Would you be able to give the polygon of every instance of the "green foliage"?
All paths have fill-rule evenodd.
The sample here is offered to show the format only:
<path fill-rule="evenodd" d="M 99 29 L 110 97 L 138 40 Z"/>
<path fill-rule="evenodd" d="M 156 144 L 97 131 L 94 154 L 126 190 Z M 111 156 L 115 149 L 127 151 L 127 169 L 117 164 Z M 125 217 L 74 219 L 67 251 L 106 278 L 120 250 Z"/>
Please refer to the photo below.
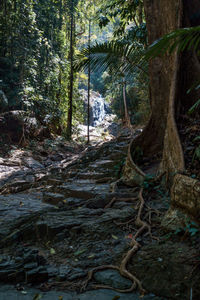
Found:
<path fill-rule="evenodd" d="M 89 63 L 93 71 L 97 70 L 106 71 L 108 68 L 113 72 L 121 73 L 123 77 L 126 72 L 127 76 L 132 76 L 132 74 L 136 68 L 142 69 L 142 63 L 140 59 L 143 53 L 141 45 L 135 43 L 130 45 L 122 41 L 111 41 L 100 44 L 96 43 L 93 47 L 83 49 L 77 57 L 76 60 L 75 67 L 78 71 L 82 68 L 87 69 L 89 64 Z"/>
<path fill-rule="evenodd" d="M 175 234 L 188 234 L 192 237 L 200 233 L 200 229 L 198 224 L 196 222 L 192 221 L 191 221 L 188 219 L 187 219 L 185 224 L 183 228 L 178 228 L 175 232 Z"/>
<path fill-rule="evenodd" d="M 196 147 L 193 155 L 192 162 L 193 163 L 195 159 L 199 160 L 200 162 L 200 146 L 199 146 L 197 147 Z"/>
<path fill-rule="evenodd" d="M 153 175 L 149 174 L 150 175 L 146 175 L 144 180 L 143 185 L 144 189 L 148 189 L 153 187 L 155 185 L 153 181 L 154 177 Z M 159 190 L 160 186 L 158 186 L 158 189 L 156 187 L 156 191 L 157 190 Z"/>
<path fill-rule="evenodd" d="M 149 114 L 149 109 L 147 85 L 148 85 L 147 65 L 145 61 L 141 59 L 144 52 L 144 46 L 136 42 L 127 42 L 127 40 L 123 40 L 119 41 L 110 41 L 99 44 L 99 42 L 89 48 L 85 48 L 77 55 L 75 65 L 76 70 L 85 69 L 87 70 L 89 63 L 92 71 L 104 72 L 107 71 L 107 76 L 104 76 L 104 84 L 108 92 L 103 95 L 110 99 L 111 105 L 115 113 L 122 118 L 124 115 L 123 99 L 122 86 L 125 81 L 126 85 L 127 107 L 131 117 L 139 108 L 142 108 L 142 112 L 139 118 L 132 117 L 133 123 L 138 122 L 136 123 L 147 121 Z"/>
<path fill-rule="evenodd" d="M 196 101 L 194 105 L 189 109 L 188 113 L 191 114 L 195 112 L 197 108 L 198 110 L 200 103 L 200 99 L 197 101 Z"/>
<path fill-rule="evenodd" d="M 122 80 L 126 79 L 128 106 L 133 111 L 139 104 L 144 95 L 138 96 L 140 90 L 144 90 L 142 83 L 138 89 L 139 78 L 145 77 L 146 63 L 142 64 L 141 59 L 146 41 L 146 31 L 142 1 L 138 0 L 129 1 L 121 0 L 109 0 L 105 2 L 85 0 L 44 0 L 40 1 L 28 0 L 2 0 L 0 6 L 0 88 L 5 94 L 9 102 L 9 109 L 23 109 L 34 113 L 39 120 L 44 123 L 48 120 L 56 130 L 65 132 L 69 107 L 70 55 L 70 33 L 71 19 L 73 15 L 75 22 L 73 26 L 74 54 L 78 53 L 77 48 L 87 45 L 87 21 L 92 19 L 92 33 L 91 38 L 92 44 L 98 35 L 101 44 L 95 44 L 90 58 L 94 59 L 92 67 L 97 70 L 91 77 L 93 87 L 109 97 L 112 95 L 104 89 L 103 71 L 109 69 L 109 74 L 112 78 L 107 85 L 113 93 L 114 97 L 121 97 L 121 88 L 118 95 L 114 90 L 114 86 L 122 84 Z M 73 123 L 75 127 L 82 117 L 82 108 L 80 104 L 78 92 L 78 78 L 73 69 Z M 76 57 L 87 69 L 87 48 Z M 109 24 L 100 32 L 97 23 L 100 18 L 102 25 Z M 119 40 L 105 43 L 108 38 L 113 36 L 114 27 L 114 35 Z M 120 106 L 115 111 L 122 111 Z M 134 85 L 135 92 L 130 91 Z"/>
<path fill-rule="evenodd" d="M 177 236 L 181 236 L 182 238 L 188 236 L 193 239 L 199 235 L 200 233 L 200 229 L 199 224 L 195 222 L 190 220 L 191 219 L 187 218 L 186 219 L 183 225 L 183 226 L 177 228 L 174 232 L 170 232 L 162 237 L 162 239 L 163 241 L 171 239 L 173 237 Z"/>
<path fill-rule="evenodd" d="M 146 26 L 144 20 L 143 1 L 139 0 L 128 1 L 124 0 L 111 0 L 106 2 L 99 11 L 100 14 L 99 19 L 99 25 L 102 27 L 107 26 L 110 22 L 114 22 L 114 29 L 113 36 L 118 38 L 123 37 L 126 33 L 127 27 L 128 25 L 130 31 L 134 32 L 133 40 L 137 40 L 142 43 L 146 43 L 147 37 L 146 30 Z"/>
<path fill-rule="evenodd" d="M 68 98 L 68 92 L 69 72 L 70 68 L 69 61 L 69 16 L 71 12 L 72 1 L 76 7 L 78 0 L 44 0 L 40 1 L 28 0 L 18 0 L 14 1 L 2 0 L 0 7 L 0 79 L 0 87 L 4 92 L 9 102 L 9 109 L 24 109 L 32 111 L 40 121 L 47 119 L 54 124 L 57 129 L 63 127 L 68 108 L 67 102 Z M 77 88 L 77 84 L 75 84 L 75 95 Z"/>
<path fill-rule="evenodd" d="M 155 41 L 149 48 L 146 53 L 146 57 L 147 59 L 156 57 L 157 56 L 164 55 L 166 52 L 170 54 L 177 49 L 178 52 L 182 52 L 185 50 L 189 50 L 193 49 L 198 52 L 199 52 L 200 40 L 200 26 L 196 26 L 198 27 L 184 28 L 178 29 L 170 33 L 165 35 L 160 39 Z"/>

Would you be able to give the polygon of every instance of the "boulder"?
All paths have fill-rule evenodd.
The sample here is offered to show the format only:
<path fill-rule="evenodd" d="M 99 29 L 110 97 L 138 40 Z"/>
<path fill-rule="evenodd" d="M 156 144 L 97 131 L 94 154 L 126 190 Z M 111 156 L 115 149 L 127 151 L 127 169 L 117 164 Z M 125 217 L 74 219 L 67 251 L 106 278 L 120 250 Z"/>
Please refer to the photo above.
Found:
<path fill-rule="evenodd" d="M 44 127 L 39 123 L 35 117 L 31 116 L 29 116 L 27 112 L 18 110 L 14 111 L 11 111 L 0 114 L 0 125 L 1 139 L 5 139 L 10 141 L 11 142 L 18 143 L 24 139 L 22 138 L 34 138 L 34 137 L 38 138 L 49 137 L 50 133 L 48 129 Z"/>

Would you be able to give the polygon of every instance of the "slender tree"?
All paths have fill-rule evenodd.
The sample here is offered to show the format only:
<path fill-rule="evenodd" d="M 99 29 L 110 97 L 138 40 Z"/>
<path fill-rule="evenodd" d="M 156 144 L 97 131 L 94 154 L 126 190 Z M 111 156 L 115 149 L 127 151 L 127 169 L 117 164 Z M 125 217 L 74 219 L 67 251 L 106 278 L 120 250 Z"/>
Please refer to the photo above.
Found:
<path fill-rule="evenodd" d="M 71 139 L 72 131 L 72 123 L 73 105 L 73 94 L 74 76 L 74 69 L 73 65 L 74 55 L 74 30 L 75 26 L 74 21 L 74 0 L 71 0 L 70 13 L 70 52 L 69 56 L 70 62 L 70 67 L 69 86 L 69 100 L 68 111 L 67 130 L 67 138 L 70 139 Z"/>
<path fill-rule="evenodd" d="M 91 70 L 90 61 L 89 61 L 88 68 L 88 97 L 87 114 L 87 119 L 88 117 L 87 124 L 87 142 L 89 145 L 90 139 L 90 131 L 89 133 L 90 127 L 90 86 Z M 88 46 L 89 60 L 90 60 L 90 55 L 91 39 L 91 19 L 89 19 L 89 23 L 88 36 Z"/>

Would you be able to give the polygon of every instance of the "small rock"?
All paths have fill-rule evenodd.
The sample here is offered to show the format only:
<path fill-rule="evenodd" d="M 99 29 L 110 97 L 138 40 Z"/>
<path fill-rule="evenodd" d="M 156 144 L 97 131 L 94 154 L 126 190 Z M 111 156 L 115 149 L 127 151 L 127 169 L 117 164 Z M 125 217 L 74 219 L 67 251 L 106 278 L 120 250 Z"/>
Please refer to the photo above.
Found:
<path fill-rule="evenodd" d="M 24 270 L 31 270 L 35 268 L 37 268 L 37 266 L 38 266 L 36 262 L 31 262 L 24 265 Z"/>
<path fill-rule="evenodd" d="M 61 266 L 59 269 L 59 273 L 58 277 L 61 281 L 67 279 L 68 279 L 68 277 L 72 270 L 70 267 L 66 266 Z"/>
<path fill-rule="evenodd" d="M 33 169 L 43 169 L 44 167 L 43 165 L 31 157 L 27 157 L 23 158 L 23 161 L 25 165 L 26 166 Z"/>
<path fill-rule="evenodd" d="M 47 268 L 46 268 L 48 273 L 48 277 L 56 277 L 54 276 L 58 275 L 58 269 L 56 267 L 52 266 L 47 266 Z"/>

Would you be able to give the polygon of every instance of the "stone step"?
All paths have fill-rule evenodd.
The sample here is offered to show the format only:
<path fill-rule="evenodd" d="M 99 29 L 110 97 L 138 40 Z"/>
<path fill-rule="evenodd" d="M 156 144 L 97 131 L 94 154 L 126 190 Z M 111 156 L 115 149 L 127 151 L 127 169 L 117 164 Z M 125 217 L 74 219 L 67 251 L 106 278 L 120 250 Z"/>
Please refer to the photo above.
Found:
<path fill-rule="evenodd" d="M 77 176 L 77 178 L 84 179 L 90 179 L 97 180 L 102 178 L 106 176 L 106 175 L 105 173 L 101 172 L 89 171 L 89 170 L 87 171 L 78 173 Z M 107 175 L 111 175 L 108 173 Z"/>
<path fill-rule="evenodd" d="M 82 172 L 77 175 L 77 178 L 82 179 L 91 179 L 96 180 L 107 177 L 110 177 L 114 175 L 113 173 L 113 169 L 103 169 L 97 168 L 99 169 L 99 173 L 98 170 L 93 171 L 93 169 L 89 170 L 86 170 L 88 171 L 82 173 Z"/>
<path fill-rule="evenodd" d="M 93 198 L 99 194 L 106 193 L 110 191 L 110 186 L 109 184 L 105 184 L 97 185 L 94 183 L 90 183 L 90 184 L 82 182 L 83 183 L 78 183 L 75 181 L 72 183 L 67 183 L 60 186 L 56 187 L 55 192 L 58 193 L 56 192 L 63 194 L 66 198 L 71 197 L 86 199 L 86 200 L 92 198 Z"/>
<path fill-rule="evenodd" d="M 110 161 L 111 160 L 117 161 L 115 160 L 119 161 L 125 158 L 123 157 L 126 157 L 126 153 L 124 153 L 120 151 L 114 151 L 107 157 Z"/>
<path fill-rule="evenodd" d="M 44 202 L 54 205 L 58 205 L 60 201 L 61 202 L 65 200 L 65 196 L 63 194 L 48 192 L 44 193 L 43 194 L 43 202 Z"/>
<path fill-rule="evenodd" d="M 89 166 L 90 169 L 100 169 L 98 168 L 102 169 L 100 168 L 106 169 L 113 168 L 116 164 L 116 162 L 112 160 L 104 159 L 102 160 L 98 160 L 91 164 Z"/>
<path fill-rule="evenodd" d="M 77 174 L 78 173 L 77 169 L 73 169 L 75 170 L 69 170 L 69 171 L 64 173 L 64 177 L 67 178 L 74 178 Z"/>
<path fill-rule="evenodd" d="M 82 185 L 89 184 L 87 185 L 91 184 L 95 184 L 97 182 L 91 178 L 90 179 L 86 178 L 85 179 L 77 177 L 75 178 L 77 179 L 73 179 L 73 178 L 68 180 L 67 182 L 76 183 L 74 184 Z"/>
<path fill-rule="evenodd" d="M 129 145 L 129 143 L 118 143 L 120 144 L 116 144 L 115 149 L 115 150 L 119 150 L 123 151 L 124 149 L 128 149 Z"/>

